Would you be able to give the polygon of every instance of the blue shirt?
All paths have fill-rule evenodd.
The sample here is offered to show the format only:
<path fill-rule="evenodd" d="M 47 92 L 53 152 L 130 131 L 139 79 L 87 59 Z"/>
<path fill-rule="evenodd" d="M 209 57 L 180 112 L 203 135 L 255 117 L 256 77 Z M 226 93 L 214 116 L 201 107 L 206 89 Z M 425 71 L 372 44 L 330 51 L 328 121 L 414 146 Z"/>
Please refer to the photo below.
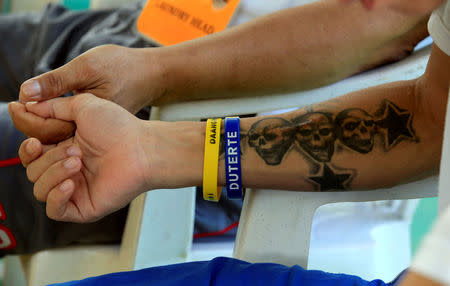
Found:
<path fill-rule="evenodd" d="M 253 264 L 239 260 L 230 258 L 219 257 L 210 261 L 194 262 L 149 268 L 136 271 L 114 273 L 82 280 L 59 284 L 54 284 L 54 286 L 97 286 L 101 285 L 116 286 L 145 286 L 153 285 L 162 286 L 245 286 L 251 285 L 256 286 L 350 286 L 387 286 L 392 285 L 396 282 L 386 283 L 380 280 L 366 281 L 356 276 L 341 274 L 333 274 L 315 270 L 306 270 L 298 266 L 289 267 L 282 265 L 270 263 L 259 263 Z"/>

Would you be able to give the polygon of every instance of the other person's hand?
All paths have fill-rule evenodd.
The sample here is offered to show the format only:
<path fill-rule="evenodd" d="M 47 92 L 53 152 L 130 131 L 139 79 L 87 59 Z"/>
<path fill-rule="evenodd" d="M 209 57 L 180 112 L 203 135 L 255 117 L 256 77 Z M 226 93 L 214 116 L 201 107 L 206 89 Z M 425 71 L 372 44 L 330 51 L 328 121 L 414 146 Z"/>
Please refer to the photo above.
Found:
<path fill-rule="evenodd" d="M 69 138 L 73 136 L 76 127 L 74 123 L 62 120 L 51 118 L 43 118 L 27 111 L 24 104 L 17 102 L 11 102 L 8 106 L 8 111 L 16 128 L 30 137 L 38 138 L 42 144 L 54 144 Z"/>
<path fill-rule="evenodd" d="M 159 98 L 164 92 L 160 86 L 159 71 L 156 61 L 152 62 L 151 57 L 145 51 L 146 49 L 135 49 L 111 45 L 105 45 L 89 50 L 65 65 L 59 68 L 28 80 L 21 85 L 19 100 L 22 103 L 33 101 L 41 101 L 57 97 L 71 92 L 75 94 L 82 93 L 91 93 L 97 96 L 117 103 L 132 113 L 136 113 L 143 107 L 150 104 Z M 74 131 L 74 127 L 66 122 L 59 122 L 55 120 L 48 120 L 44 124 L 43 120 L 37 120 L 18 105 L 13 105 L 10 109 L 11 116 L 17 128 L 28 135 L 39 139 L 44 143 L 56 143 L 71 136 Z"/>

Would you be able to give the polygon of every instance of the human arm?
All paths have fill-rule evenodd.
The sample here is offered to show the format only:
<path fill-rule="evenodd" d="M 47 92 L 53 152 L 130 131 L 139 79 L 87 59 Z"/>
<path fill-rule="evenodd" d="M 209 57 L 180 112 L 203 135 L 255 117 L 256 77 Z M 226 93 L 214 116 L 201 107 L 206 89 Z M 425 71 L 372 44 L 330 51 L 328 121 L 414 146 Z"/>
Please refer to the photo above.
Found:
<path fill-rule="evenodd" d="M 62 67 L 26 82 L 21 88 L 20 97 L 21 102 L 46 99 L 62 95 L 70 91 L 88 92 L 113 101 L 135 114 L 142 106 L 178 101 L 220 97 L 233 97 L 283 92 L 312 88 L 335 81 L 377 65 L 402 58 L 411 52 L 416 43 L 426 35 L 426 14 L 410 15 L 386 9 L 368 13 L 358 2 L 343 8 L 336 0 L 330 0 L 284 10 L 217 34 L 179 45 L 166 48 L 133 49 L 114 46 L 103 46 L 88 51 Z M 59 128 L 47 126 L 45 135 L 40 135 L 39 130 L 43 130 L 21 112 L 16 112 L 13 117 L 19 130 L 50 143 L 52 134 L 58 132 Z M 40 98 L 30 97 L 33 93 L 41 94 Z"/>
<path fill-rule="evenodd" d="M 310 88 L 333 82 L 370 67 L 406 56 L 426 34 L 427 13 L 412 15 L 386 9 L 368 12 L 358 2 L 344 7 L 334 0 L 326 0 L 277 12 L 213 35 L 166 48 L 130 49 L 107 46 L 88 52 L 62 68 L 34 78 L 40 83 L 42 97 L 46 99 L 74 90 L 92 93 L 104 98 L 109 98 L 132 112 L 146 104 L 150 105 L 159 99 L 164 101 L 177 100 L 188 100 L 218 96 L 234 96 L 275 92 L 283 92 Z M 29 100 L 24 84 L 20 96 L 22 101 Z M 107 90 L 113 91 L 112 95 L 104 94 Z M 212 69 L 213 65 L 220 68 Z M 137 87 L 129 90 L 132 85 Z"/>
<path fill-rule="evenodd" d="M 393 83 L 356 92 L 334 100 L 282 115 L 280 119 L 261 117 L 241 119 L 243 184 L 247 187 L 300 190 L 304 191 L 346 189 L 361 189 L 388 186 L 427 175 L 437 170 L 440 156 L 444 116 L 449 82 L 449 58 L 434 46 L 426 73 L 417 80 Z M 203 167 L 204 123 L 186 122 L 169 123 L 140 121 L 124 112 L 119 106 L 84 95 L 71 98 L 57 99 L 27 106 L 28 110 L 43 117 L 53 117 L 77 123 L 77 132 L 72 142 L 81 148 L 83 168 L 93 170 L 93 176 L 75 180 L 70 177 L 81 169 L 73 169 L 71 174 L 59 173 L 61 161 L 68 158 L 64 148 L 52 148 L 63 155 L 55 157 L 48 152 L 35 161 L 27 159 L 25 149 L 28 140 L 22 144 L 20 156 L 27 166 L 30 178 L 35 184 L 35 195 L 39 200 L 46 201 L 49 216 L 56 219 L 84 221 L 95 219 L 128 203 L 130 199 L 143 191 L 160 188 L 174 188 L 201 184 Z M 331 136 L 340 115 L 368 116 L 358 123 L 359 129 L 363 123 L 372 130 L 373 140 L 347 140 L 335 133 L 331 144 L 319 149 L 309 148 L 298 136 L 309 136 L 306 129 L 321 132 L 322 136 Z M 61 205 L 50 199 L 51 193 L 60 194 L 57 190 L 60 184 L 67 179 L 71 181 L 67 199 L 74 193 L 96 194 L 85 197 L 96 201 L 78 202 L 87 206 L 103 205 L 92 209 L 85 209 L 83 217 L 70 217 L 53 211 Z M 224 185 L 225 180 L 223 159 L 219 164 L 219 185 Z M 271 141 L 272 150 L 265 150 L 259 141 L 263 139 Z M 324 122 L 324 116 L 308 117 L 304 116 L 329 114 L 333 122 Z M 269 128 L 263 132 L 261 126 Z M 330 146 L 336 148 L 330 153 Z M 102 177 L 95 172 L 102 172 Z M 77 184 L 84 181 L 84 185 Z"/>

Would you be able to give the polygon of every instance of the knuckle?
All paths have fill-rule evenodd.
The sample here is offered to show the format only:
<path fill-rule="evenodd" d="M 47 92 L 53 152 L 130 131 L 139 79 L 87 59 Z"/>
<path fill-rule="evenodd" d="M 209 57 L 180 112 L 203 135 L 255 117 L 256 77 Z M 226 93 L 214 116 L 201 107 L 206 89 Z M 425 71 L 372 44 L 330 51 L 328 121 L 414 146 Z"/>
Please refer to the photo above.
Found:
<path fill-rule="evenodd" d="M 36 182 L 36 176 L 34 170 L 33 172 L 33 168 L 29 168 L 31 167 L 29 165 L 26 170 L 26 173 L 28 180 L 34 183 Z"/>
<path fill-rule="evenodd" d="M 46 209 L 46 213 L 49 218 L 55 220 L 59 221 L 63 220 L 63 217 L 57 213 L 57 212 L 53 210 L 53 206 L 49 204 L 47 204 Z"/>
<path fill-rule="evenodd" d="M 102 71 L 102 65 L 100 59 L 99 61 L 99 57 L 92 53 L 86 53 L 77 59 L 78 63 L 81 68 L 77 70 L 79 74 L 77 75 L 81 78 L 86 77 L 92 78 L 93 75 L 97 75 L 98 73 Z"/>
<path fill-rule="evenodd" d="M 43 158 L 44 160 L 45 158 L 46 163 L 49 168 L 55 163 L 66 158 L 68 155 L 64 152 L 66 148 L 65 148 L 58 146 L 48 151 Z"/>
<path fill-rule="evenodd" d="M 57 94 L 52 94 L 55 96 L 61 95 L 62 92 L 63 94 L 64 87 L 63 89 L 64 85 L 63 80 L 59 74 L 53 72 L 49 72 L 51 73 L 48 73 L 46 78 L 47 80 L 47 85 L 49 86 L 49 90 L 53 91 Z"/>
<path fill-rule="evenodd" d="M 45 202 L 45 197 L 44 199 L 42 195 L 41 194 L 39 184 L 35 183 L 33 189 L 33 194 L 38 201 Z"/>
<path fill-rule="evenodd" d="M 56 216 L 60 218 L 63 217 L 55 210 L 59 209 L 61 203 L 57 196 L 51 193 L 50 193 L 47 198 L 47 213 L 51 213 L 52 214 L 56 217 Z"/>

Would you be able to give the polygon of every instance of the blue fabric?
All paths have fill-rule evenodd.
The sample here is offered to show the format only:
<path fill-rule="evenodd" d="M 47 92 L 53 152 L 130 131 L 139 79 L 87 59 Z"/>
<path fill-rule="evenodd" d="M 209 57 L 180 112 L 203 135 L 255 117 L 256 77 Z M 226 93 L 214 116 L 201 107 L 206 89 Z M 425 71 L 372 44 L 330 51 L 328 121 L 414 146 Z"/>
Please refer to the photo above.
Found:
<path fill-rule="evenodd" d="M 274 286 L 388 286 L 394 284 L 384 282 L 380 280 L 366 281 L 356 276 L 341 274 L 334 274 L 313 270 L 305 270 L 298 266 L 289 267 L 277 264 L 265 263 L 250 264 L 250 263 L 230 258 L 219 257 L 210 261 L 185 263 L 166 266 L 156 267 L 136 271 L 116 273 L 90 278 L 84 280 L 52 285 L 67 286 L 97 286 L 101 285 L 116 286 L 147 286 L 151 285 L 164 286 L 246 286 L 248 285 L 257 286 L 269 285 Z"/>

